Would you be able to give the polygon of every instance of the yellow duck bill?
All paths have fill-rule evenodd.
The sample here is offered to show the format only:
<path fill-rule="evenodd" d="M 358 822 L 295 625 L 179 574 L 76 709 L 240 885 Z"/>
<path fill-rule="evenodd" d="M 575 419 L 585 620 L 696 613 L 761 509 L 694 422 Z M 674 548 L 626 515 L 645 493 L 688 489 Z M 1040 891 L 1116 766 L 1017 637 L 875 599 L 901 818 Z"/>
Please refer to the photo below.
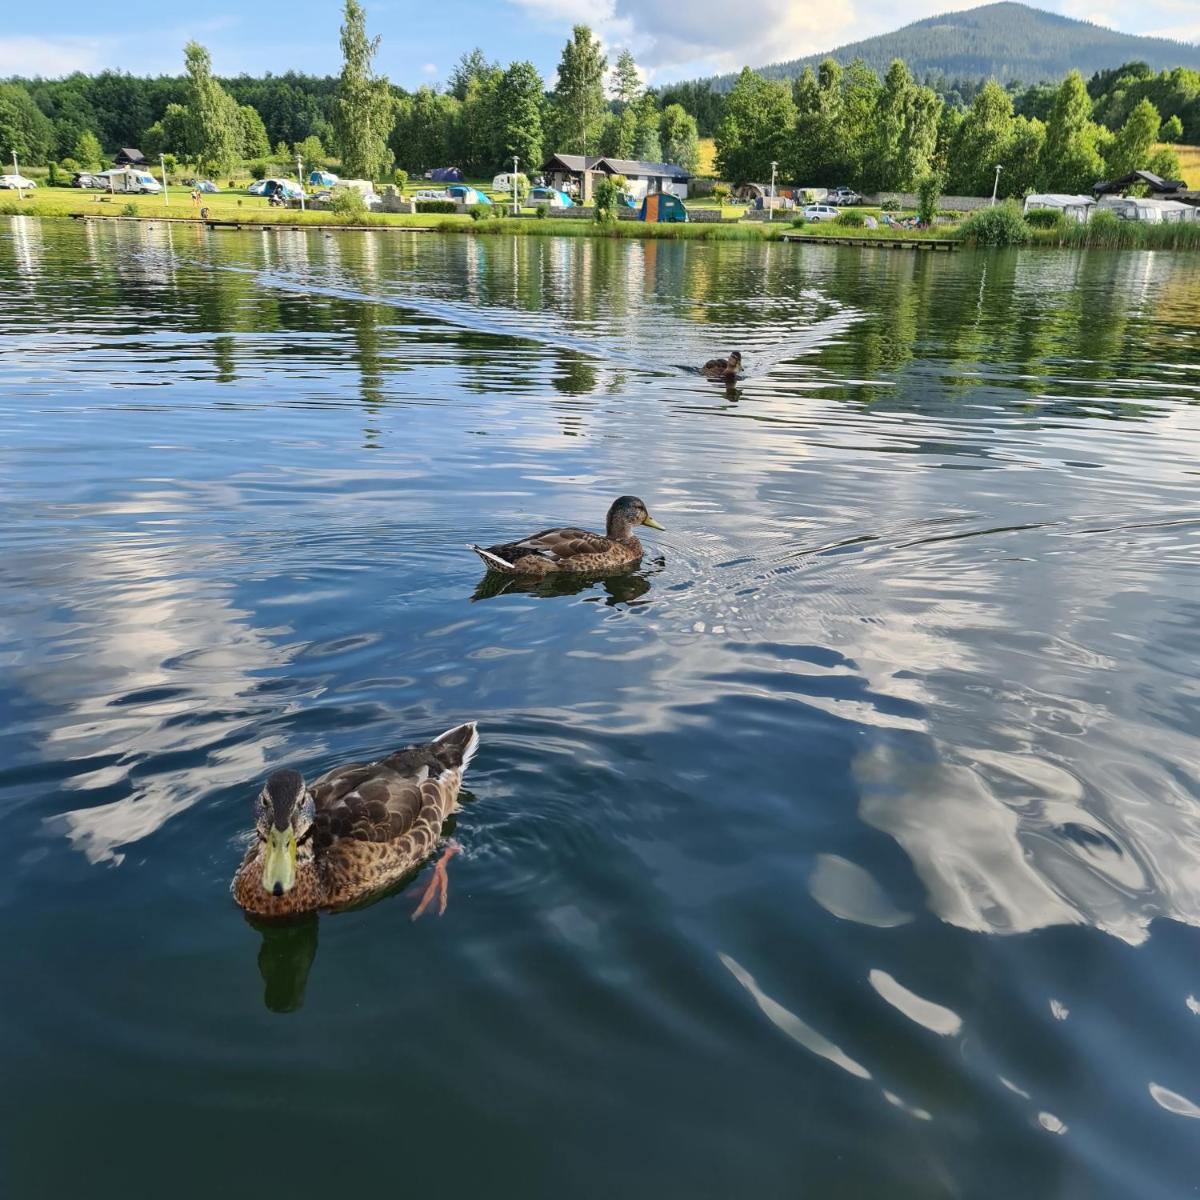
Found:
<path fill-rule="evenodd" d="M 642 522 L 646 527 L 660 531 L 664 529 L 659 523 L 648 515 L 647 515 Z"/>
<path fill-rule="evenodd" d="M 276 896 L 280 896 L 291 890 L 296 884 L 297 844 L 294 830 L 290 827 L 281 831 L 272 826 L 269 831 L 263 854 L 263 864 L 261 877 L 263 889 Z"/>

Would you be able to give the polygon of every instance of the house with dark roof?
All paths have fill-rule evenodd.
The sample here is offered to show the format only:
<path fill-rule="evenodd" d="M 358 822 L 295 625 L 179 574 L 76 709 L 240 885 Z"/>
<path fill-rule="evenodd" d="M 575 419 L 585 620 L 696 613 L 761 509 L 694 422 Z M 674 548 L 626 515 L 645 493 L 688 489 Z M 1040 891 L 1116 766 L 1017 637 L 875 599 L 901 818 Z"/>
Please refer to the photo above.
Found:
<path fill-rule="evenodd" d="M 1150 192 L 1159 195 L 1168 195 L 1182 190 L 1187 186 L 1183 180 L 1166 180 L 1147 170 L 1135 170 L 1120 178 L 1107 181 L 1099 181 L 1094 184 L 1093 191 L 1095 195 L 1112 195 L 1122 193 L 1135 184 L 1144 183 Z"/>
<path fill-rule="evenodd" d="M 136 148 L 121 148 L 114 157 L 113 162 L 115 166 L 129 166 L 142 167 L 147 164 L 147 160 L 140 150 Z"/>
<path fill-rule="evenodd" d="M 627 182 L 627 192 L 637 200 L 650 193 L 670 193 L 682 199 L 687 197 L 690 175 L 683 167 L 667 163 L 620 159 L 615 157 L 554 154 L 543 164 L 542 171 L 550 186 L 566 191 L 586 203 L 590 200 L 593 182 L 598 175 L 623 176 Z"/>

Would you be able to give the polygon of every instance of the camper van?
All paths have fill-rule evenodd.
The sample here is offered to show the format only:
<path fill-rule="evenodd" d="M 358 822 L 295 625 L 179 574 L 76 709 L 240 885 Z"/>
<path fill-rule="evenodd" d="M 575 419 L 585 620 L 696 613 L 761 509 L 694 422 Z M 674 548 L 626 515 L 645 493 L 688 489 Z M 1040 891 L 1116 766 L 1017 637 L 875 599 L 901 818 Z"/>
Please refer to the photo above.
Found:
<path fill-rule="evenodd" d="M 95 175 L 98 184 L 115 193 L 128 194 L 143 194 L 160 193 L 163 187 L 148 171 L 132 167 L 112 169 Z"/>

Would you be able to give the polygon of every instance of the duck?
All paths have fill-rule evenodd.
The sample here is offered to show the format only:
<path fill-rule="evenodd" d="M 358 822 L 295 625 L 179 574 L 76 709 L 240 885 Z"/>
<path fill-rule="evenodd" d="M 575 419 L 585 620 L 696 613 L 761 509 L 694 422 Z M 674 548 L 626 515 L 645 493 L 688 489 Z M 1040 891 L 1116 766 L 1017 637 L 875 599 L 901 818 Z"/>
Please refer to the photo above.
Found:
<path fill-rule="evenodd" d="M 638 497 L 626 495 L 616 499 L 607 511 L 605 535 L 570 527 L 550 528 L 517 541 L 485 547 L 471 545 L 490 571 L 511 575 L 543 576 L 559 572 L 598 574 L 618 570 L 639 561 L 644 550 L 633 531 L 639 524 L 658 531 L 664 528 L 651 517 L 644 502 Z"/>
<path fill-rule="evenodd" d="M 731 382 L 741 378 L 742 358 L 740 351 L 730 351 L 728 358 L 716 358 L 708 360 L 701 368 L 701 372 L 707 379 L 724 382 Z"/>
<path fill-rule="evenodd" d="M 441 843 L 443 823 L 456 810 L 461 781 L 480 743 L 475 721 L 451 728 L 429 742 L 408 746 L 373 762 L 340 764 L 307 784 L 299 771 L 286 767 L 270 774 L 254 802 L 255 837 L 231 883 L 232 899 L 252 918 L 288 917 L 347 907 L 396 882 L 431 856 Z M 447 862 L 460 848 L 451 841 L 437 864 L 412 919 L 421 915 L 437 895 L 439 915 L 445 911 L 448 894 Z"/>

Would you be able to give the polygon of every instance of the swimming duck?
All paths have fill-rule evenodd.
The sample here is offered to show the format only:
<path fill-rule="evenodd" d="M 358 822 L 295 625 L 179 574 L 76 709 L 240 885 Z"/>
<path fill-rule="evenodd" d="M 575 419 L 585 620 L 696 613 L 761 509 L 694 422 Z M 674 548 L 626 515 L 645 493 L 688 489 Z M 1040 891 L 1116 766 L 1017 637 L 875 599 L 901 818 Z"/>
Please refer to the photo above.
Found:
<path fill-rule="evenodd" d="M 701 373 L 708 379 L 723 382 L 735 381 L 741 377 L 742 357 L 739 351 L 732 351 L 728 358 L 716 358 L 707 361 L 701 369 Z"/>
<path fill-rule="evenodd" d="M 631 532 L 638 524 L 660 530 L 662 526 L 652 519 L 643 501 L 635 496 L 622 496 L 613 502 L 607 514 L 605 536 L 572 527 L 552 528 L 515 542 L 484 547 L 472 545 L 489 570 L 507 574 L 541 576 L 556 572 L 571 572 L 597 574 L 618 569 L 638 561 L 643 553 L 641 543 Z"/>
<path fill-rule="evenodd" d="M 271 774 L 255 801 L 256 840 L 246 854 L 232 882 L 232 897 L 246 912 L 261 917 L 280 917 L 349 905 L 396 881 L 428 857 L 440 840 L 443 823 L 454 810 L 462 779 L 480 740 L 474 721 L 451 729 L 430 742 L 401 749 L 375 762 L 337 766 L 308 785 L 298 771 L 283 768 Z M 459 848 L 452 843 L 438 862 L 413 919 L 440 893 L 439 913 L 445 911 L 448 883 L 445 863 Z"/>

